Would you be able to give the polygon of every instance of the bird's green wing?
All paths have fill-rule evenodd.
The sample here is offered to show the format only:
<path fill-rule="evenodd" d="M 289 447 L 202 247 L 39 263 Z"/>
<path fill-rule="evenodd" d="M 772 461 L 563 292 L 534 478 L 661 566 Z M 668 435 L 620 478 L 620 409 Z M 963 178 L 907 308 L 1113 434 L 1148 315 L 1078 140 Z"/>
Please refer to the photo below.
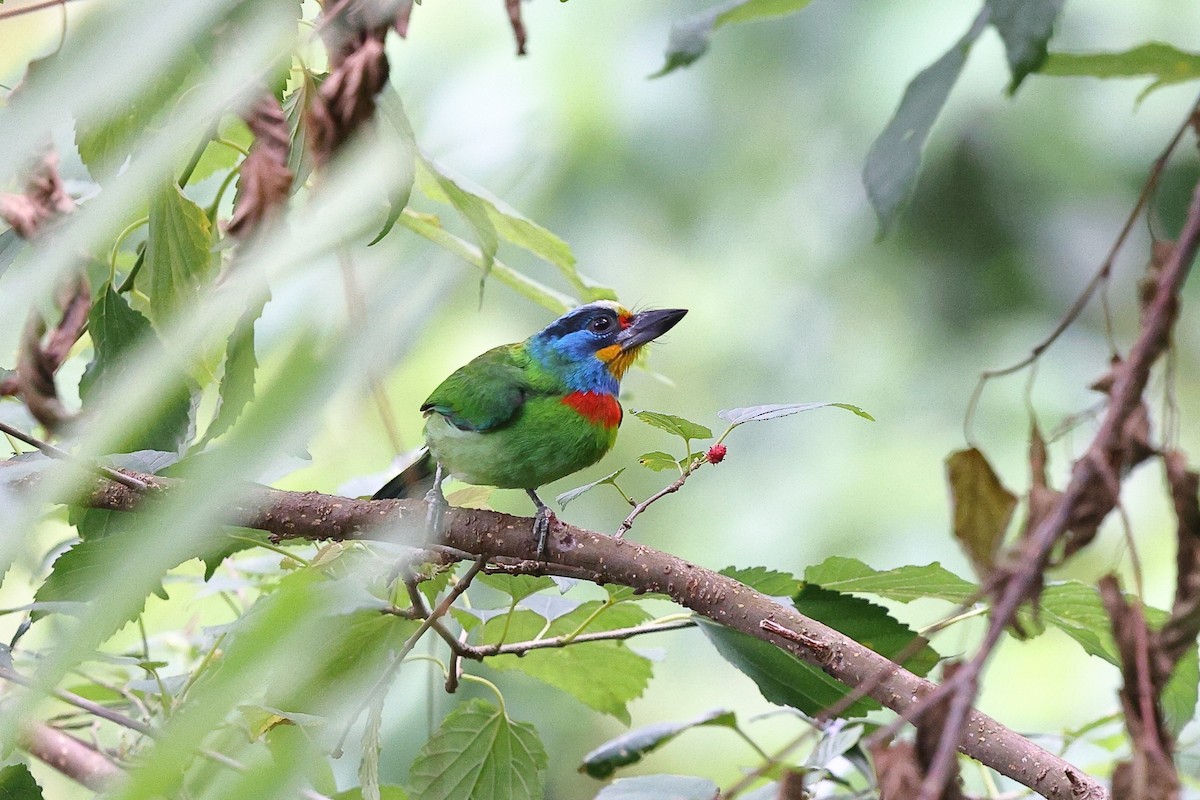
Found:
<path fill-rule="evenodd" d="M 436 388 L 421 407 L 422 412 L 440 414 L 460 430 L 485 431 L 505 425 L 514 417 L 529 395 L 536 392 L 531 380 L 529 359 L 520 343 L 495 348 L 484 353 L 454 372 Z"/>

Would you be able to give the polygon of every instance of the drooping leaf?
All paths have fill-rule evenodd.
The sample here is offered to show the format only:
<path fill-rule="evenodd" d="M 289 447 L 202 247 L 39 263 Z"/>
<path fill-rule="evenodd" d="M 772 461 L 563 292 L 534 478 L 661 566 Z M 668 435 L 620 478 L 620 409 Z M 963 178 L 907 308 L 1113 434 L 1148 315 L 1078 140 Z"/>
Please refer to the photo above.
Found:
<path fill-rule="evenodd" d="M 378 133 L 381 147 L 387 147 L 390 151 L 403 153 L 404 167 L 402 175 L 391 185 L 389 193 L 389 213 L 379 233 L 369 242 L 368 246 L 376 244 L 388 235 L 408 204 L 415 179 L 417 148 L 414 134 L 399 95 L 391 85 L 386 85 L 376 99 L 381 123 Z"/>
<path fill-rule="evenodd" d="M 803 662 L 772 644 L 701 617 L 696 617 L 700 628 L 714 645 L 722 657 L 755 682 L 763 696 L 769 702 L 796 708 L 808 714 L 814 714 L 835 703 L 851 690 L 816 667 Z M 882 706 L 869 698 L 863 698 L 851 705 L 842 716 L 861 716 Z"/>
<path fill-rule="evenodd" d="M 812 0 L 728 0 L 673 23 L 669 34 L 664 66 L 650 77 L 660 77 L 678 68 L 688 66 L 705 54 L 716 30 L 727 24 L 746 22 L 794 13 L 806 7 Z"/>
<path fill-rule="evenodd" d="M 313 98 L 317 93 L 319 79 L 305 68 L 298 84 L 284 100 L 283 106 L 285 119 L 288 125 L 290 145 L 287 166 L 294 176 L 292 190 L 294 192 L 306 183 L 314 167 L 314 161 L 309 148 L 309 129 L 304 120 Z"/>
<path fill-rule="evenodd" d="M 638 459 L 638 463 L 642 466 L 657 472 L 672 469 L 677 469 L 679 466 L 675 457 L 667 453 L 660 451 L 654 451 L 642 455 Z"/>
<path fill-rule="evenodd" d="M 80 380 L 79 392 L 86 410 L 110 387 L 122 387 L 128 367 L 125 360 L 139 351 L 166 361 L 166 355 L 148 320 L 131 306 L 106 283 L 90 310 L 88 328 L 95 352 L 93 360 L 86 368 Z M 178 383 L 161 397 L 157 411 L 146 416 L 139 429 L 130 433 L 128 439 L 114 446 L 114 452 L 150 450 L 177 452 L 189 436 L 192 418 L 192 387 L 188 378 L 180 374 Z"/>
<path fill-rule="evenodd" d="M 0 769 L 0 800 L 43 800 L 42 790 L 25 764 L 13 764 Z"/>
<path fill-rule="evenodd" d="M 547 756 L 534 728 L 527 723 L 513 722 L 500 708 L 480 699 L 473 699 L 460 705 L 445 717 L 436 733 L 421 749 L 411 767 L 409 784 L 414 800 L 542 800 L 543 773 L 547 764 Z"/>
<path fill-rule="evenodd" d="M 118 574 L 120 562 L 133 556 L 134 550 L 130 543 L 134 539 L 127 530 L 119 530 L 102 538 L 78 543 L 58 556 L 53 565 L 50 574 L 35 594 L 35 601 L 41 603 L 75 603 L 95 605 L 97 599 L 105 596 L 104 589 L 113 574 Z M 106 624 L 113 631 L 135 618 L 142 611 L 145 597 L 127 603 L 122 607 L 115 603 L 105 603 Z M 149 589 L 163 599 L 168 597 L 160 582 Z M 50 612 L 35 611 L 30 617 L 35 620 Z"/>
<path fill-rule="evenodd" d="M 471 229 L 483 259 L 481 285 L 486 279 L 494 262 L 499 242 L 497 232 L 489 214 L 486 202 L 475 194 L 464 189 L 455 181 L 447 176 L 428 158 L 422 156 L 417 158 L 416 182 L 423 192 L 432 199 L 446 202 L 455 208 Z"/>
<path fill-rule="evenodd" d="M 875 421 L 871 415 L 857 406 L 844 403 L 829 403 L 781 404 L 764 405 L 719 411 L 717 416 L 733 425 L 739 425 L 747 422 L 768 420 L 806 411 L 829 407 L 836 407 L 844 409 L 870 421 Z"/>
<path fill-rule="evenodd" d="M 594 778 L 601 779 L 609 777 L 620 767 L 636 763 L 649 753 L 664 745 L 685 731 L 695 727 L 708 726 L 736 727 L 736 718 L 734 712 L 724 709 L 715 709 L 688 720 L 677 722 L 660 722 L 635 729 L 606 742 L 584 756 L 580 771 Z"/>
<path fill-rule="evenodd" d="M 1115 666 L 1120 667 L 1120 655 L 1111 634 L 1111 621 L 1095 587 L 1075 581 L 1049 584 L 1042 593 L 1039 602 L 1041 617 L 1044 622 L 1061 630 L 1078 643 L 1088 654 L 1102 658 Z M 1197 660 L 1197 648 L 1194 643 L 1180 661 L 1163 691 L 1162 704 L 1169 725 L 1176 734 L 1192 719 L 1195 708 L 1200 677 L 1200 664 Z M 1144 613 L 1148 624 L 1154 628 L 1160 627 L 1169 616 L 1164 610 L 1144 606 Z"/>
<path fill-rule="evenodd" d="M 533 650 L 521 656 L 510 654 L 487 658 L 486 665 L 499 670 L 517 670 L 568 693 L 589 707 L 629 724 L 628 703 L 642 695 L 653 673 L 650 661 L 629 649 L 622 640 L 577 643 L 564 647 Z M 545 616 L 526 610 L 517 610 L 508 621 L 501 617 L 489 619 L 483 627 L 482 644 L 496 643 L 507 625 L 507 643 L 572 634 L 599 608 L 599 601 L 590 601 L 555 619 L 547 628 Z M 619 603 L 604 610 L 588 624 L 587 631 L 602 631 L 639 625 L 649 620 L 649 615 L 636 603 Z"/>
<path fill-rule="evenodd" d="M 915 186 L 924 147 L 931 130 L 964 66 L 971 47 L 984 27 L 977 21 L 968 32 L 934 63 L 920 72 L 909 84 L 895 114 L 870 148 L 863 171 L 863 182 L 879 222 L 879 237 L 885 236 Z"/>
<path fill-rule="evenodd" d="M 1063 0 L 987 0 L 987 5 L 990 10 L 990 22 L 1000 35 L 1005 45 L 1007 59 L 1012 77 L 1009 87 L 1010 94 L 1015 92 L 1025 77 L 1031 72 L 1037 71 L 1046 58 L 1047 44 L 1063 6 Z"/>
<path fill-rule="evenodd" d="M 615 485 L 615 479 L 626 469 L 623 467 L 600 479 L 565 492 L 556 497 L 556 501 L 564 510 L 568 503 L 594 488 L 604 484 L 611 484 Z"/>
<path fill-rule="evenodd" d="M 953 533 L 971 561 L 978 575 L 985 580 L 991 573 L 1018 498 L 1002 484 L 983 454 L 976 447 L 953 453 L 947 459 L 947 470 L 953 505 Z"/>
<path fill-rule="evenodd" d="M 820 564 L 807 567 L 804 574 L 805 581 L 837 592 L 871 594 L 904 603 L 919 599 L 933 598 L 962 604 L 977 594 L 978 586 L 950 572 L 936 562 L 924 566 L 908 565 L 885 571 L 878 571 L 855 559 L 833 555 Z"/>
<path fill-rule="evenodd" d="M 201 287 L 213 276 L 212 237 L 211 225 L 204 211 L 182 193 L 178 186 L 172 182 L 154 195 L 150 205 L 144 274 L 149 280 L 150 308 L 155 324 L 161 324 L 180 308 L 192 305 L 198 299 Z"/>
<path fill-rule="evenodd" d="M 709 428 L 678 416 L 649 411 L 632 411 L 631 413 L 644 422 L 654 427 L 680 437 L 686 441 L 711 438 L 713 434 Z"/>
<path fill-rule="evenodd" d="M 261 315 L 267 299 L 263 297 L 261 301 L 252 303 L 240 317 L 226 347 L 224 370 L 220 383 L 217 409 L 199 447 L 226 432 L 231 428 L 246 406 L 254 398 L 255 386 L 255 375 L 258 365 L 255 349 L 255 323 Z"/>
<path fill-rule="evenodd" d="M 1151 77 L 1156 79 L 1157 86 L 1200 78 L 1200 54 L 1182 50 L 1162 42 L 1149 42 L 1124 51 L 1083 53 L 1052 52 L 1037 70 L 1038 74 L 1049 76 L 1110 78 Z"/>
<path fill-rule="evenodd" d="M 618 779 L 606 786 L 596 795 L 595 800 L 717 800 L 719 789 L 713 782 L 704 778 L 688 776 L 659 774 Z"/>
<path fill-rule="evenodd" d="M 720 574 L 734 579 L 765 595 L 772 597 L 786 597 L 790 598 L 800 589 L 801 583 L 791 574 L 762 567 L 738 568 L 731 566 L 721 570 Z"/>

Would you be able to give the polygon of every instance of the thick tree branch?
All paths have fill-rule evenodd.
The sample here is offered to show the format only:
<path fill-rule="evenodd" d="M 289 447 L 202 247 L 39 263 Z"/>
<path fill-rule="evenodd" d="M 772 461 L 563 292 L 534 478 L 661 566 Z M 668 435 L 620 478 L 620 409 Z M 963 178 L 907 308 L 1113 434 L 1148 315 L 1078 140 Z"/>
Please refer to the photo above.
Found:
<path fill-rule="evenodd" d="M 106 757 L 75 737 L 43 723 L 29 723 L 24 729 L 20 741 L 20 746 L 31 755 L 88 788 L 98 792 L 110 787 L 122 773 L 121 769 Z"/>
<path fill-rule="evenodd" d="M 901 715 L 913 711 L 936 687 L 846 636 L 727 577 L 643 545 L 558 523 L 552 530 L 546 567 L 589 571 L 601 581 L 664 594 L 701 615 L 768 642 L 819 668 L 849 686 L 874 683 L 870 696 Z M 426 528 L 426 505 L 417 501 L 365 501 L 307 492 L 293 492 L 260 488 L 230 510 L 230 523 L 271 532 L 277 539 L 345 540 L 404 537 L 406 529 L 414 541 Z M 1108 796 L 1099 782 L 986 715 L 972 710 L 967 716 L 967 734 L 960 744 L 960 751 L 1052 800 L 1101 800 Z M 459 551 L 494 558 L 533 560 L 537 557 L 528 519 L 483 510 L 449 509 L 443 519 L 441 544 Z M 145 495 L 106 480 L 98 484 L 88 501 L 95 507 L 132 511 L 143 501 Z M 169 491 L 172 481 L 138 473 L 136 478 L 159 490 Z M 38 481 L 36 474 L 23 478 L 23 482 Z"/>

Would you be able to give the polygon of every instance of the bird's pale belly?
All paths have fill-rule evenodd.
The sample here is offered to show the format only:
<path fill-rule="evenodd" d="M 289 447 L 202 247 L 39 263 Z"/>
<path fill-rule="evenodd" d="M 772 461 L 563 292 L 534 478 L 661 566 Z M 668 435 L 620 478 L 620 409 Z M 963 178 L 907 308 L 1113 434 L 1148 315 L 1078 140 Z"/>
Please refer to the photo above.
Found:
<path fill-rule="evenodd" d="M 426 422 L 425 436 L 432 455 L 451 475 L 468 483 L 506 488 L 535 488 L 590 466 L 600 460 L 615 443 L 617 428 L 594 424 L 557 398 L 541 397 L 528 400 L 515 419 L 506 425 L 484 432 L 464 431 L 454 426 L 438 413 L 431 413 Z"/>

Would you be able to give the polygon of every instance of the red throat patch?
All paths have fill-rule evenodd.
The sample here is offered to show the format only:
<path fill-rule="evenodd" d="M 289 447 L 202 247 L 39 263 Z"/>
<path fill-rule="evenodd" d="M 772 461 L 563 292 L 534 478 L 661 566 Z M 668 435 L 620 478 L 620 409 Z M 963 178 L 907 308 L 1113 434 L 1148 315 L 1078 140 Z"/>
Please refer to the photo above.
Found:
<path fill-rule="evenodd" d="M 581 392 L 577 391 L 563 398 L 564 403 L 574 409 L 582 416 L 590 422 L 601 425 L 607 428 L 614 428 L 620 425 L 623 415 L 622 408 L 614 395 L 606 393 L 588 392 Z"/>

